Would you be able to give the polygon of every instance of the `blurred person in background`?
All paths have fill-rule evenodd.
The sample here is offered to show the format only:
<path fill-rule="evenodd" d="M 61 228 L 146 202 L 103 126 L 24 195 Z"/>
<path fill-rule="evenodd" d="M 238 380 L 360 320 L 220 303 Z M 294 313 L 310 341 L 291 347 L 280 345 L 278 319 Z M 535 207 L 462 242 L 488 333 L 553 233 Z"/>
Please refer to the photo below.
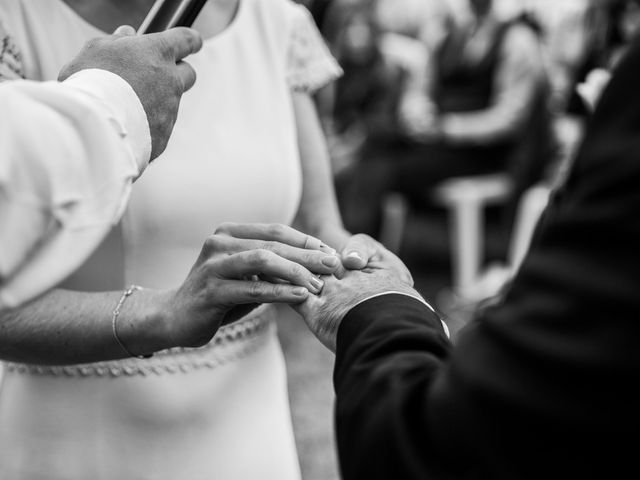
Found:
<path fill-rule="evenodd" d="M 344 480 L 477 479 L 482 480 L 613 479 L 634 477 L 638 469 L 636 433 L 640 430 L 640 391 L 636 384 L 640 370 L 640 257 L 637 252 L 640 241 L 640 89 L 640 39 L 636 38 L 616 69 L 588 123 L 587 130 L 567 182 L 556 192 L 536 231 L 533 245 L 502 300 L 484 310 L 478 319 L 463 329 L 453 343 L 448 339 L 437 314 L 421 297 L 386 269 L 384 262 L 373 262 L 365 272 L 350 272 L 340 279 L 328 278 L 320 296 L 312 296 L 300 307 L 308 325 L 324 345 L 337 353 L 333 378 L 336 393 L 335 424 L 341 471 Z"/>
<path fill-rule="evenodd" d="M 393 161 L 398 152 L 410 149 L 416 142 L 406 134 L 398 116 L 399 102 L 408 86 L 407 82 L 422 78 L 426 65 L 426 52 L 422 43 L 413 38 L 384 30 L 379 19 L 379 0 L 335 0 L 327 12 L 325 28 L 323 32 L 333 53 L 343 70 L 343 76 L 319 92 L 318 99 L 323 126 L 329 141 L 340 206 L 344 208 L 349 205 L 342 196 L 353 181 L 353 175 L 373 158 L 384 162 Z"/>
<path fill-rule="evenodd" d="M 322 31 L 324 28 L 325 19 L 327 11 L 334 0 L 297 0 L 295 2 L 303 5 L 308 8 L 318 28 Z"/>
<path fill-rule="evenodd" d="M 93 256 L 59 288 L 1 318 L 2 358 L 8 361 L 0 395 L 0 479 L 42 478 L 71 480 L 148 478 L 173 480 L 206 478 L 298 480 L 300 471 L 291 421 L 284 360 L 275 328 L 276 311 L 270 304 L 240 312 L 238 321 L 227 326 L 226 312 L 245 294 L 257 301 L 300 301 L 323 288 L 316 274 L 332 272 L 341 267 L 363 268 L 371 256 L 388 254 L 377 243 L 345 232 L 337 209 L 326 146 L 311 94 L 341 73 L 306 9 L 288 0 L 209 0 L 193 27 L 205 38 L 202 50 L 188 59 L 199 77 L 194 89 L 183 98 L 175 130 L 166 150 L 137 184 L 122 221 Z M 53 80 L 68 57 L 87 41 L 125 23 L 139 26 L 154 1 L 1 0 L 0 17 L 23 52 L 26 78 Z M 294 222 L 306 232 L 300 235 L 286 226 Z"/>
<path fill-rule="evenodd" d="M 586 65 L 584 69 L 588 72 L 578 77 L 574 94 L 582 102 L 586 103 L 587 112 L 591 111 L 611 76 L 612 73 L 620 59 L 624 54 L 632 41 L 640 31 L 640 0 L 612 0 L 607 4 L 605 9 L 608 28 L 606 37 L 600 49 L 597 59 Z"/>
<path fill-rule="evenodd" d="M 426 72 L 421 80 L 407 83 L 411 87 L 405 91 L 399 107 L 403 127 L 420 146 L 404 154 L 400 153 L 391 161 L 365 161 L 355 175 L 348 202 L 353 215 L 345 215 L 345 222 L 350 229 L 377 235 L 379 212 L 375 209 L 383 192 L 393 190 L 405 194 L 415 208 L 423 208 L 429 189 L 445 179 L 453 177 L 508 172 L 515 183 L 514 197 L 543 176 L 548 161 L 553 154 L 553 138 L 549 127 L 548 88 L 537 31 L 527 22 L 518 20 L 503 21 L 494 13 L 491 0 L 468 0 L 469 14 L 462 21 L 452 15 L 442 17 L 446 27 L 438 46 L 429 52 Z"/>

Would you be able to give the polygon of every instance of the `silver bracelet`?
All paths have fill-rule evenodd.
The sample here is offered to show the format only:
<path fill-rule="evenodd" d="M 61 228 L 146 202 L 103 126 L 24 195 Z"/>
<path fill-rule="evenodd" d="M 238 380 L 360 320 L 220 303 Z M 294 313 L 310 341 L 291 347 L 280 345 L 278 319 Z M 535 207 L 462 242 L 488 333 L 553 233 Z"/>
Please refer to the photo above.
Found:
<path fill-rule="evenodd" d="M 117 328 L 117 321 L 122 305 L 125 303 L 126 299 L 136 291 L 143 290 L 143 288 L 139 286 L 135 285 L 131 285 L 128 289 L 124 291 L 117 305 L 113 312 L 112 317 L 112 328 L 113 336 L 124 352 L 126 352 L 128 356 L 132 357 L 141 358 L 150 358 L 154 354 L 137 355 L 132 353 L 124 344 L 121 340 L 118 335 Z"/>

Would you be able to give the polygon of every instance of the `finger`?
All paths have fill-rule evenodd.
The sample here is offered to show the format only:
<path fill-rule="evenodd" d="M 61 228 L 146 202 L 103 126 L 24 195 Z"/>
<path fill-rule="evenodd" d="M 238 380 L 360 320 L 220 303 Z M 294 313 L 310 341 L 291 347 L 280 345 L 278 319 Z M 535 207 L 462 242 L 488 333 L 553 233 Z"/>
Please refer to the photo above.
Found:
<path fill-rule="evenodd" d="M 368 264 L 370 259 L 380 247 L 376 241 L 367 235 L 360 234 L 351 236 L 343 248 L 341 254 L 343 266 L 349 270 L 361 270 Z"/>
<path fill-rule="evenodd" d="M 178 75 L 182 82 L 183 86 L 183 92 L 185 92 L 192 88 L 195 83 L 196 79 L 196 73 L 192 66 L 188 63 L 183 61 L 177 62 L 177 67 Z"/>
<path fill-rule="evenodd" d="M 280 242 L 297 248 L 320 250 L 329 253 L 335 253 L 335 250 L 323 243 L 320 239 L 304 233 L 286 225 L 280 224 L 257 224 L 259 223 L 245 224 L 225 223 L 218 228 L 216 232 L 224 233 L 237 238 L 251 239 Z"/>
<path fill-rule="evenodd" d="M 295 247 L 275 241 L 269 241 L 240 238 L 236 238 L 232 236 L 217 233 L 207 239 L 203 252 L 208 258 L 214 258 L 220 256 L 255 250 L 267 250 L 274 253 L 279 256 L 301 265 L 313 273 L 326 275 L 333 274 L 341 267 L 341 259 L 335 254 L 330 254 L 315 250 L 311 250 Z M 229 233 L 238 233 L 230 230 Z"/>
<path fill-rule="evenodd" d="M 155 40 L 161 39 L 161 44 L 165 54 L 172 58 L 177 62 L 192 54 L 198 52 L 202 47 L 203 43 L 202 38 L 198 32 L 190 28 L 182 27 L 176 27 L 163 32 L 148 34 L 148 37 Z"/>
<path fill-rule="evenodd" d="M 136 35 L 136 31 L 132 26 L 128 25 L 123 25 L 119 27 L 114 31 L 113 35 L 118 36 L 131 36 Z"/>
<path fill-rule="evenodd" d="M 216 261 L 213 267 L 216 275 L 223 278 L 240 279 L 253 275 L 275 277 L 294 285 L 301 286 L 314 293 L 319 293 L 322 289 L 324 283 L 302 265 L 291 261 L 267 250 L 252 250 L 228 256 Z"/>
<path fill-rule="evenodd" d="M 264 274 L 259 276 L 258 277 L 257 275 L 255 280 L 262 280 L 270 283 L 277 284 L 290 284 L 287 280 L 276 277 Z"/>
<path fill-rule="evenodd" d="M 313 295 L 308 295 L 306 299 L 302 302 L 291 305 L 296 312 L 301 315 L 306 322 L 311 318 L 313 311 L 317 309 L 321 301 L 320 297 Z"/>
<path fill-rule="evenodd" d="M 218 291 L 222 300 L 226 303 L 233 305 L 239 305 L 261 303 L 276 303 L 297 304 L 302 302 L 309 297 L 310 293 L 306 288 L 292 285 L 276 285 L 261 281 L 250 282 L 239 280 L 228 280 L 218 287 Z"/>
<path fill-rule="evenodd" d="M 302 266 L 314 274 L 323 275 L 329 275 L 334 274 L 342 267 L 342 263 L 339 257 L 335 254 L 327 254 L 320 251 L 292 247 L 276 242 L 265 242 L 253 241 L 254 248 L 263 249 L 270 251 L 283 258 Z"/>

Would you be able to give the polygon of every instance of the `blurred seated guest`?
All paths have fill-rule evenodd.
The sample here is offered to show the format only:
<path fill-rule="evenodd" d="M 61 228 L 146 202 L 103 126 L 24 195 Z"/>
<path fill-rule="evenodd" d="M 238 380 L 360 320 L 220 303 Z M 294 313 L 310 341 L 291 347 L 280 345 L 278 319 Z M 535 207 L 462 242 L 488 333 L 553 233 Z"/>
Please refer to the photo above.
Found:
<path fill-rule="evenodd" d="M 637 252 L 640 235 L 639 155 L 640 65 L 640 38 L 618 66 L 593 115 L 567 183 L 555 195 L 536 233 L 533 246 L 501 302 L 486 309 L 450 343 L 437 315 L 410 286 L 396 279 L 383 258 L 375 259 L 364 272 L 350 272 L 340 280 L 327 279 L 321 296 L 310 296 L 300 311 L 318 338 L 337 354 L 333 376 L 336 393 L 335 422 L 340 468 L 343 480 L 475 479 L 479 480 L 600 479 L 630 478 L 629 472 L 637 470 L 637 441 L 630 440 L 640 430 L 640 392 L 635 384 L 640 370 L 639 323 L 640 257 Z"/>
<path fill-rule="evenodd" d="M 343 76 L 325 88 L 319 95 L 319 104 L 332 149 L 332 158 L 338 191 L 351 181 L 350 177 L 361 158 L 380 158 L 384 161 L 390 161 L 404 142 L 416 143 L 403 132 L 398 115 L 399 102 L 408 79 L 420 77 L 426 67 L 424 60 L 426 53 L 421 42 L 406 36 L 383 31 L 379 23 L 377 13 L 378 0 L 335 0 L 328 10 L 326 28 L 323 32 L 343 70 Z"/>
<path fill-rule="evenodd" d="M 585 107 L 588 112 L 593 108 L 610 77 L 612 71 L 626 51 L 630 43 L 640 30 L 640 0 L 615 0 L 609 7 L 610 28 L 607 43 L 603 49 L 602 58 L 599 63 L 591 66 L 592 67 L 577 86 L 575 94 L 580 97 L 581 102 L 586 103 Z"/>
<path fill-rule="evenodd" d="M 415 206 L 423 206 L 428 189 L 447 178 L 509 171 L 513 177 L 516 195 L 541 177 L 552 145 L 548 119 L 546 78 L 536 30 L 529 23 L 520 20 L 502 21 L 494 13 L 491 0 L 469 0 L 470 14 L 468 20 L 455 19 L 452 15 L 444 18 L 448 28 L 441 42 L 429 55 L 428 75 L 425 80 L 408 82 L 401 103 L 400 113 L 407 131 L 420 145 L 397 151 L 393 161 L 383 161 L 374 157 L 363 163 L 350 190 L 345 220 L 352 230 L 377 235 L 378 212 L 370 207 L 378 202 L 383 192 L 393 190 L 404 193 Z M 414 89 L 423 84 L 423 90 Z"/>

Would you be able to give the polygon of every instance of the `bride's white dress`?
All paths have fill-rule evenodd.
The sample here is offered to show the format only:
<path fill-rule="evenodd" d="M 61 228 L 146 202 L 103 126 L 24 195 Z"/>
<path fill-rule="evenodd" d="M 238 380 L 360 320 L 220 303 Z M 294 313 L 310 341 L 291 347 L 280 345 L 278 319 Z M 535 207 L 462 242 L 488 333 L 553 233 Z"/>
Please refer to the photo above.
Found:
<path fill-rule="evenodd" d="M 298 479 L 300 474 L 291 423 L 283 356 L 276 337 L 273 308 L 261 307 L 240 322 L 222 329 L 210 344 L 201 349 L 164 351 L 147 360 L 136 359 L 65 367 L 41 367 L 7 363 L 0 398 L 0 479 L 5 480 L 99 480 L 166 479 L 279 480 Z M 302 186 L 291 91 L 319 86 L 339 73 L 307 11 L 288 0 L 241 0 L 239 10 L 231 25 L 219 35 L 206 41 L 202 51 L 188 59 L 198 73 L 197 85 L 184 96 L 174 133 L 165 153 L 153 163 L 135 185 L 132 200 L 122 222 L 96 254 L 65 286 L 82 291 L 120 290 L 131 284 L 160 289 L 180 286 L 206 239 L 222 221 L 290 223 L 297 210 Z M 28 78 L 54 80 L 64 63 L 75 55 L 87 39 L 104 34 L 75 14 L 62 0 L 1 0 L 0 15 L 22 49 Z"/>

